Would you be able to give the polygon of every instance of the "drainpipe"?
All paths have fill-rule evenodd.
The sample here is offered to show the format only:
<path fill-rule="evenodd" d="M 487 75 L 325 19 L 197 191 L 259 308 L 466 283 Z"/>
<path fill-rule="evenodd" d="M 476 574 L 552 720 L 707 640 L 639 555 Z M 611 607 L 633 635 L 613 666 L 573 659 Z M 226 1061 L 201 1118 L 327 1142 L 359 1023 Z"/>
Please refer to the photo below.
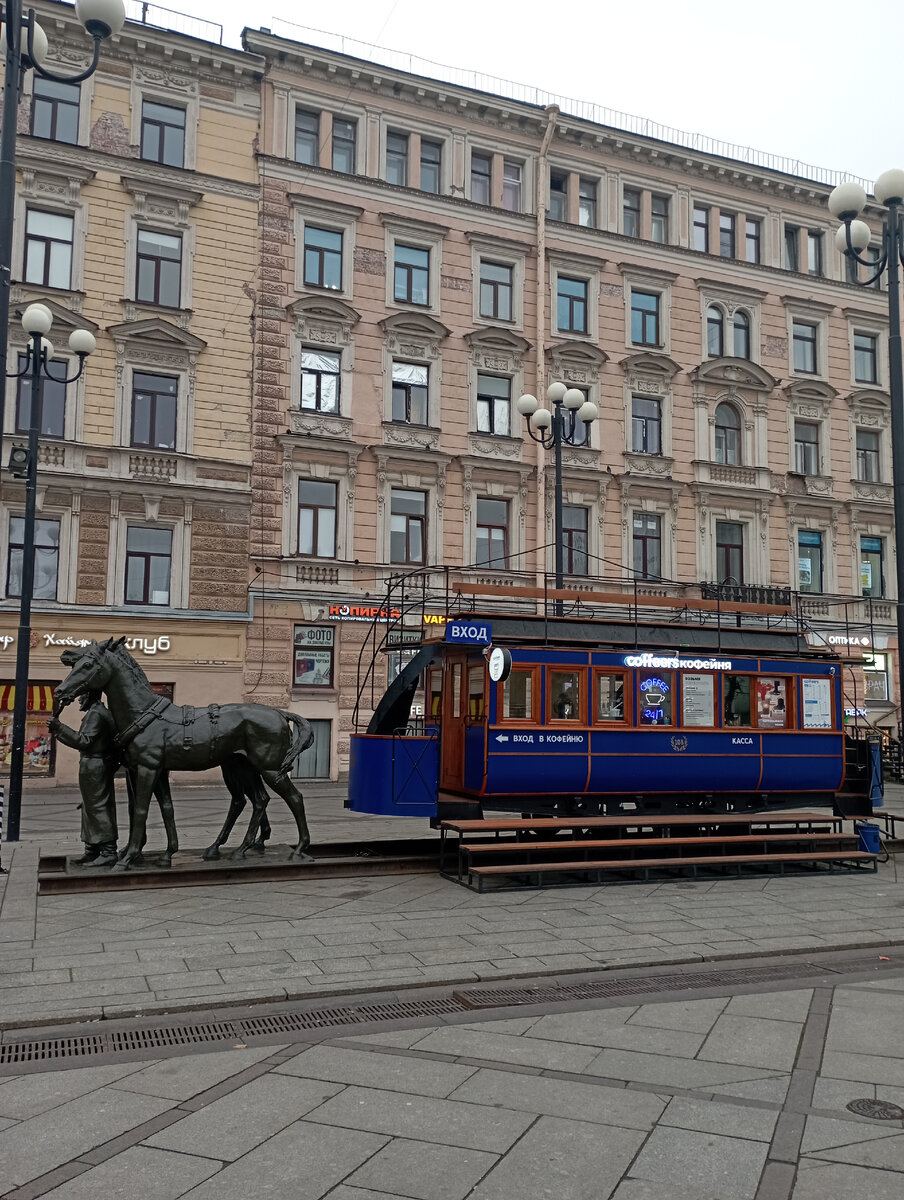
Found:
<path fill-rule="evenodd" d="M 544 403 L 546 308 L 547 289 L 545 256 L 547 203 L 549 182 L 548 153 L 560 112 L 557 106 L 551 105 L 546 108 L 547 123 L 538 157 L 536 186 L 537 237 L 536 304 L 536 325 L 535 329 L 536 363 L 535 393 L 540 403 Z M 535 546 L 540 547 L 546 545 L 546 452 L 542 445 L 537 444 L 537 496 L 535 526 Z M 545 549 L 536 565 L 537 586 L 542 588 L 545 578 Z"/>

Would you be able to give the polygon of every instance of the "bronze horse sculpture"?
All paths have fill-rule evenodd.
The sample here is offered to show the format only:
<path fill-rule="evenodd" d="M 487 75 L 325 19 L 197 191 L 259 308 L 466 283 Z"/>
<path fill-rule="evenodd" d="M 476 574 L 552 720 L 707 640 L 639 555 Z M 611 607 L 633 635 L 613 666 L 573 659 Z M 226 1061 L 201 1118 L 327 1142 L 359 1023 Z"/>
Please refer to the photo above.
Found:
<path fill-rule="evenodd" d="M 298 840 L 291 854 L 292 861 L 310 861 L 306 853 L 310 840 L 302 796 L 288 776 L 292 762 L 314 739 L 309 722 L 294 714 L 259 704 L 210 705 L 207 709 L 180 706 L 154 693 L 141 667 L 124 647 L 125 638 L 91 643 L 79 651 L 67 651 L 61 658 L 72 670 L 55 691 L 55 703 L 63 707 L 88 690 L 104 690 L 117 730 L 117 742 L 134 787 L 134 803 L 131 807 L 129 841 L 113 870 L 125 870 L 138 858 L 144 841 L 150 801 L 158 782 L 171 770 L 204 770 L 220 765 L 233 799 L 225 827 L 206 856 L 218 858 L 218 850 L 244 806 L 245 794 L 252 802 L 253 814 L 239 854 L 255 843 L 260 832 L 265 837 L 267 794 L 261 779 L 287 802 L 297 824 Z"/>

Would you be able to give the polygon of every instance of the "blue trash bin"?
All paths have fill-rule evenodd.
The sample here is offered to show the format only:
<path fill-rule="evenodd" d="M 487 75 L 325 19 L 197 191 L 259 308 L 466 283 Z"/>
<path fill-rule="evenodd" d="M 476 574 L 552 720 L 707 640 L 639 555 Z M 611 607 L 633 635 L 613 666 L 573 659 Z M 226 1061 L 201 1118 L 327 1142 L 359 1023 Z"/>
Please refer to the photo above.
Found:
<path fill-rule="evenodd" d="M 862 822 L 855 825 L 858 836 L 858 850 L 877 857 L 880 852 L 880 826 L 870 823 Z"/>

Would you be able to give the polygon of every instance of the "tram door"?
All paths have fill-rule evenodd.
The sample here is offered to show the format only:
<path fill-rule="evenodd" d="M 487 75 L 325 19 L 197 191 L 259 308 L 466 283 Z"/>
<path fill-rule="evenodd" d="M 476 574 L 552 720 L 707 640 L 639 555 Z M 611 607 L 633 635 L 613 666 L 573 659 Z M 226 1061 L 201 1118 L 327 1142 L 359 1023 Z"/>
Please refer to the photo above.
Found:
<path fill-rule="evenodd" d="M 440 777 L 440 787 L 452 790 L 462 790 L 464 778 L 466 665 L 465 655 L 448 654 L 446 660 L 444 671 L 441 768 Z"/>

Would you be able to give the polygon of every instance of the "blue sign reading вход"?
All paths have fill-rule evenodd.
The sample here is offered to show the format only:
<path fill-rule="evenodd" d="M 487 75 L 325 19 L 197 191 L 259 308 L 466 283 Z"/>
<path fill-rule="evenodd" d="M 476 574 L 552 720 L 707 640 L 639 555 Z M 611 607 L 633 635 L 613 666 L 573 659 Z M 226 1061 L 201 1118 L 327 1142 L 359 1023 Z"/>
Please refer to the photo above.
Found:
<path fill-rule="evenodd" d="M 445 641 L 451 643 L 478 645 L 490 645 L 492 640 L 492 626 L 485 622 L 476 622 L 454 621 L 450 620 L 446 625 L 445 632 Z"/>

